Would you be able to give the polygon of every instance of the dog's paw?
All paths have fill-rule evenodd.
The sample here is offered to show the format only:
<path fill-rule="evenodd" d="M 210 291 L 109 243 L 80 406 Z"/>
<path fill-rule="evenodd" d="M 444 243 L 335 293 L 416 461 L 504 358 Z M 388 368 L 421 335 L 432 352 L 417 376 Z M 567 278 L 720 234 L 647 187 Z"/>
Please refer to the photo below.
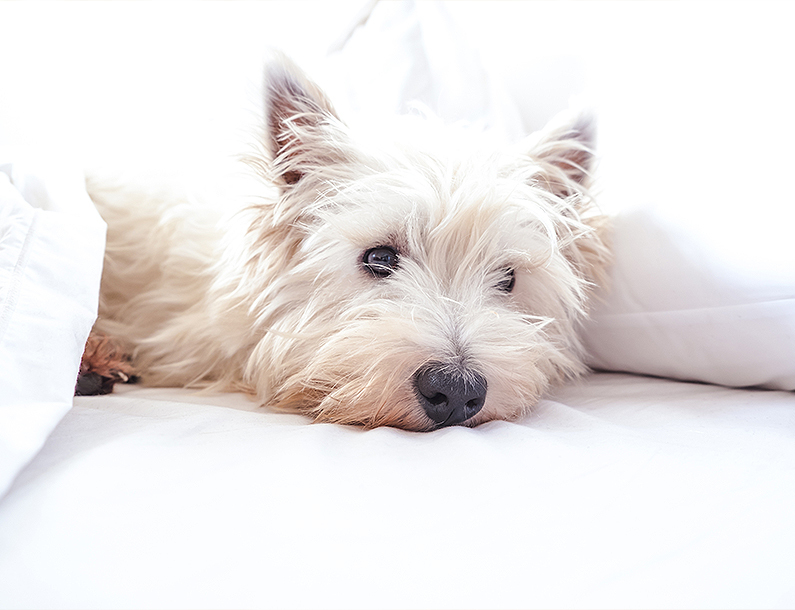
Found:
<path fill-rule="evenodd" d="M 111 393 L 116 382 L 129 383 L 134 382 L 138 379 L 133 375 L 133 368 L 131 364 L 129 355 L 111 337 L 92 331 L 87 342 L 81 361 L 80 371 L 75 388 L 75 396 L 99 395 Z"/>

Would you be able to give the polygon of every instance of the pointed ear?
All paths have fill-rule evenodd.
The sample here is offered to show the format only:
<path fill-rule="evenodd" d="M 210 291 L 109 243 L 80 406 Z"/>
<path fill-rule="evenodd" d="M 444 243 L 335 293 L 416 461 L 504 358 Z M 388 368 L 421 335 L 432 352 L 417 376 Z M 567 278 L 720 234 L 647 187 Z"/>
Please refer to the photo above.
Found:
<path fill-rule="evenodd" d="M 340 150 L 331 144 L 343 126 L 326 95 L 311 81 L 307 78 L 299 68 L 283 55 L 275 55 L 265 66 L 265 97 L 266 143 L 270 152 L 276 180 L 285 188 L 295 184 L 319 164 L 330 164 L 342 161 Z"/>
<path fill-rule="evenodd" d="M 566 114 L 556 117 L 545 129 L 531 137 L 530 157 L 542 166 L 542 173 L 537 177 L 546 183 L 544 186 L 557 195 L 565 198 L 582 188 L 587 188 L 591 181 L 591 173 L 594 162 L 595 124 L 593 116 L 589 113 L 580 113 L 574 115 Z"/>
<path fill-rule="evenodd" d="M 556 117 L 540 132 L 530 137 L 529 148 L 524 148 L 537 168 L 530 180 L 557 196 L 569 200 L 575 215 L 564 209 L 561 213 L 569 218 L 569 222 L 558 223 L 558 236 L 565 255 L 577 270 L 581 277 L 591 284 L 605 284 L 606 269 L 611 259 L 608 244 L 609 222 L 597 209 L 588 193 L 592 180 L 592 170 L 594 165 L 595 123 L 592 113 L 565 113 Z"/>

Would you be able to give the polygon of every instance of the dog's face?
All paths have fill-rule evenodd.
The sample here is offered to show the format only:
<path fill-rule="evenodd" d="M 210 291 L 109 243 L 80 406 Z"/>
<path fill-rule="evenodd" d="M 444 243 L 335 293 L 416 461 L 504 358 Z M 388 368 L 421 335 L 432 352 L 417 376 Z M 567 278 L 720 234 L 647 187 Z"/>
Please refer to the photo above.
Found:
<path fill-rule="evenodd" d="M 549 385 L 582 371 L 576 327 L 585 310 L 588 289 L 607 258 L 595 217 L 585 218 L 590 201 L 584 184 L 590 159 L 588 123 L 582 121 L 539 135 L 521 150 L 497 151 L 480 138 L 414 120 L 401 127 L 401 137 L 384 147 L 356 137 L 339 121 L 322 93 L 290 65 L 281 62 L 270 67 L 267 83 L 267 140 L 272 157 L 260 160 L 261 170 L 280 186 L 279 202 L 252 207 L 244 256 L 247 261 L 239 289 L 248 291 L 258 335 L 244 375 L 263 400 L 278 407 L 302 412 L 324 421 L 425 430 L 456 424 L 473 426 L 488 420 L 515 418 L 532 406 Z"/>

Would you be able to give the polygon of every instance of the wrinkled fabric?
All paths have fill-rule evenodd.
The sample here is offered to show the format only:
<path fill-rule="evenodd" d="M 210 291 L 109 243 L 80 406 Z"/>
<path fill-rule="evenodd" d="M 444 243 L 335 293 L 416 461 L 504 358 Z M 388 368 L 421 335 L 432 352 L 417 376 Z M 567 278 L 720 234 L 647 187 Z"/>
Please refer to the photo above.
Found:
<path fill-rule="evenodd" d="M 84 344 L 97 314 L 98 293 L 104 247 L 105 227 L 85 191 L 81 174 L 60 170 L 41 173 L 20 166 L 7 155 L 0 159 L 0 496 L 5 491 L 15 475 L 37 452 L 53 428 L 70 407 Z"/>

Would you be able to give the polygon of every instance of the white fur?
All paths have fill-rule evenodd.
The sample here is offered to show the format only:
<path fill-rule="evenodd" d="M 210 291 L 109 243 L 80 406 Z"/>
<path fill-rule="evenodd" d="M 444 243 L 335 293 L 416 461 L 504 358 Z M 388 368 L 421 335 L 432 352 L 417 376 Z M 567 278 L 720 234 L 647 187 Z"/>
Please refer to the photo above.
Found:
<path fill-rule="evenodd" d="M 585 163 L 590 159 L 588 123 L 580 118 L 532 137 L 516 150 L 499 150 L 485 135 L 415 117 L 404 118 L 384 142 L 371 132 L 359 137 L 338 120 L 325 96 L 284 59 L 269 66 L 264 151 L 248 160 L 261 179 L 260 200 L 227 219 L 166 193 L 132 191 L 121 185 L 89 180 L 89 190 L 109 228 L 98 330 L 125 342 L 144 384 L 202 386 L 249 392 L 265 405 L 307 413 L 319 420 L 424 430 L 436 427 L 419 405 L 412 377 L 426 362 L 438 362 L 482 375 L 489 382 L 485 405 L 466 425 L 521 416 L 552 385 L 583 371 L 577 326 L 587 310 L 587 298 L 608 257 L 602 236 L 603 219 L 593 212 Z M 399 250 L 400 266 L 390 277 L 374 277 L 361 266 L 364 251 L 384 244 Z M 515 269 L 516 285 L 510 294 L 496 288 L 508 268 Z"/>

